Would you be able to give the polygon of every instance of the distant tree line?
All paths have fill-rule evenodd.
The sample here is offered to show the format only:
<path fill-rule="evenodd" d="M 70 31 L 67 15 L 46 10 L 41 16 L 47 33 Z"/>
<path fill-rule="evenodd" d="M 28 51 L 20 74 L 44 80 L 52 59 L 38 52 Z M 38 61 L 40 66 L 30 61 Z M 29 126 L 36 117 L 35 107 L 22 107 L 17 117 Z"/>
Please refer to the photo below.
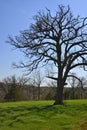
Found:
<path fill-rule="evenodd" d="M 37 76 L 33 75 L 35 76 L 31 79 L 33 80 L 23 77 L 18 78 L 14 76 L 13 76 L 5 78 L 1 83 L 0 81 L 0 101 L 12 101 L 29 100 L 55 100 L 56 84 L 56 82 L 52 81 L 46 86 L 40 86 L 42 81 L 42 79 L 40 75 L 40 73 L 38 73 L 39 77 L 37 79 Z M 69 85 L 68 87 L 68 84 L 66 88 L 66 85 L 65 85 L 63 93 L 63 98 L 64 100 L 69 99 L 87 99 L 87 81 L 85 77 L 82 77 L 81 76 L 80 81 L 75 79 L 75 77 L 72 78 L 68 80 L 70 81 L 67 81 Z M 82 85 L 81 83 L 82 81 Z"/>

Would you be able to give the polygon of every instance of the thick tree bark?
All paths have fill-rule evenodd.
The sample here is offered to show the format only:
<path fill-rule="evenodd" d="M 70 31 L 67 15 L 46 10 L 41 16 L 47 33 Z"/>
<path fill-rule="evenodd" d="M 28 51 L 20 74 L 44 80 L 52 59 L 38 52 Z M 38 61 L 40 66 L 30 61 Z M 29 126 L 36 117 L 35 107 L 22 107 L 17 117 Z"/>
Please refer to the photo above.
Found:
<path fill-rule="evenodd" d="M 56 95 L 55 99 L 55 103 L 53 104 L 58 105 L 63 104 L 63 89 L 64 85 L 63 76 L 62 78 L 63 73 L 61 68 L 61 64 L 60 64 L 59 63 L 58 69 L 58 73 L 57 86 Z M 60 63 L 61 63 L 61 56 L 60 54 L 59 60 L 60 58 Z"/>
<path fill-rule="evenodd" d="M 63 104 L 63 87 L 64 87 L 62 82 L 62 78 L 61 80 L 57 80 L 57 86 L 56 90 L 57 88 L 56 93 L 55 101 L 54 105 L 58 105 Z"/>

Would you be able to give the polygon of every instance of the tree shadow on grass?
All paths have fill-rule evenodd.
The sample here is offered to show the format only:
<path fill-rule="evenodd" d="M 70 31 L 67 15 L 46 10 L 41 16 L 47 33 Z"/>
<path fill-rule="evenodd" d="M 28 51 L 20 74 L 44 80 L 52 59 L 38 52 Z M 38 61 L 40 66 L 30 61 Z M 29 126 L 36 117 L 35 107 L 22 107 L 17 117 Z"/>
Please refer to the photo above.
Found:
<path fill-rule="evenodd" d="M 58 114 L 62 114 L 64 112 L 65 106 L 60 105 L 60 106 L 51 105 L 48 105 L 40 107 L 37 106 L 36 108 L 36 106 L 28 108 L 26 109 L 32 114 L 36 114 L 34 115 L 42 116 L 46 118 L 49 118 L 56 115 L 58 112 Z"/>
<path fill-rule="evenodd" d="M 25 124 L 28 122 L 24 121 L 25 120 L 21 117 L 25 117 L 28 116 L 26 117 L 31 116 L 31 117 L 34 116 L 32 115 L 46 118 L 50 118 L 51 115 L 52 117 L 52 112 L 53 112 L 57 113 L 54 111 L 54 106 L 52 105 L 46 105 L 48 106 L 37 107 L 39 106 L 27 107 L 23 106 L 21 109 L 21 107 L 11 108 L 11 111 L 14 111 L 14 113 L 19 112 L 16 116 L 15 114 L 11 116 L 11 120 L 8 124 L 9 127 L 15 127 L 15 123 L 18 123 Z M 26 111 L 26 113 L 23 112 Z"/>
<path fill-rule="evenodd" d="M 3 118 L 3 123 L 2 125 L 4 126 L 6 120 L 8 120 L 7 126 L 8 125 L 10 127 L 15 127 L 16 122 L 17 123 L 26 124 L 29 122 L 23 119 L 25 119 L 25 117 L 27 118 L 29 117 L 30 119 L 29 120 L 30 122 L 31 118 L 33 118 L 37 117 L 42 119 L 46 119 L 50 118 L 56 114 L 58 113 L 62 113 L 63 112 L 61 108 L 63 108 L 63 106 L 58 106 L 58 107 L 54 105 L 46 105 L 44 106 L 18 106 L 14 107 L 0 108 L 0 116 L 4 117 Z"/>

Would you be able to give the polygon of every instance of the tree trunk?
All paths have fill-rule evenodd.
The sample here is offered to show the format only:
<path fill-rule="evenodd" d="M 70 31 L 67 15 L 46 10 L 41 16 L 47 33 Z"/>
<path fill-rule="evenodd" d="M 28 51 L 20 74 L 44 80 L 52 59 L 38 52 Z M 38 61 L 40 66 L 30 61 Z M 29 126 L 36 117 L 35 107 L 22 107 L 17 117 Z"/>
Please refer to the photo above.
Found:
<path fill-rule="evenodd" d="M 40 100 L 40 84 L 38 87 L 38 100 Z"/>
<path fill-rule="evenodd" d="M 54 105 L 59 105 L 63 104 L 63 84 L 61 80 L 58 80 L 57 83 L 57 87 L 56 94 L 55 101 Z"/>
<path fill-rule="evenodd" d="M 58 105 L 63 104 L 63 81 L 64 83 L 62 76 L 63 73 L 61 63 L 62 65 L 61 58 L 61 46 L 58 41 L 57 47 L 58 48 L 56 48 L 58 53 L 57 53 L 58 67 L 58 73 L 57 86 L 56 95 L 55 99 L 55 103 L 53 104 Z"/>

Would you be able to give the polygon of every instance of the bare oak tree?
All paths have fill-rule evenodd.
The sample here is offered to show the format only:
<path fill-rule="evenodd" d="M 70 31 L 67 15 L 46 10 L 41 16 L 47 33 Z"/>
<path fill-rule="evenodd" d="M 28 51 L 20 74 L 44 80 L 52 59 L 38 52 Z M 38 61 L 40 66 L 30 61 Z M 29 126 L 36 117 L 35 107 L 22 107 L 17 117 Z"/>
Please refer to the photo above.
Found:
<path fill-rule="evenodd" d="M 49 76 L 49 78 L 51 78 L 57 81 L 57 86 L 56 93 L 55 104 L 62 104 L 63 102 L 63 91 L 64 85 L 68 76 L 70 71 L 75 68 L 77 67 L 81 67 L 85 70 L 86 70 L 87 64 L 87 17 L 83 18 L 79 17 L 81 16 L 74 17 L 73 14 L 72 14 L 69 6 L 66 7 L 62 5 L 60 5 L 59 4 L 58 9 L 54 15 L 53 17 L 53 15 L 49 9 L 48 9 L 45 11 L 41 11 L 36 15 L 34 17 L 35 22 L 30 25 L 29 29 L 25 30 L 20 32 L 20 36 L 16 36 L 15 38 L 9 37 L 9 38 L 8 42 L 13 46 L 17 48 L 25 54 L 25 57 L 29 60 L 26 62 L 21 62 L 17 67 L 25 68 L 30 72 L 31 72 L 38 67 L 44 66 L 49 63 L 53 63 L 55 65 L 56 69 L 57 77 L 52 76 L 54 77 Z"/>

